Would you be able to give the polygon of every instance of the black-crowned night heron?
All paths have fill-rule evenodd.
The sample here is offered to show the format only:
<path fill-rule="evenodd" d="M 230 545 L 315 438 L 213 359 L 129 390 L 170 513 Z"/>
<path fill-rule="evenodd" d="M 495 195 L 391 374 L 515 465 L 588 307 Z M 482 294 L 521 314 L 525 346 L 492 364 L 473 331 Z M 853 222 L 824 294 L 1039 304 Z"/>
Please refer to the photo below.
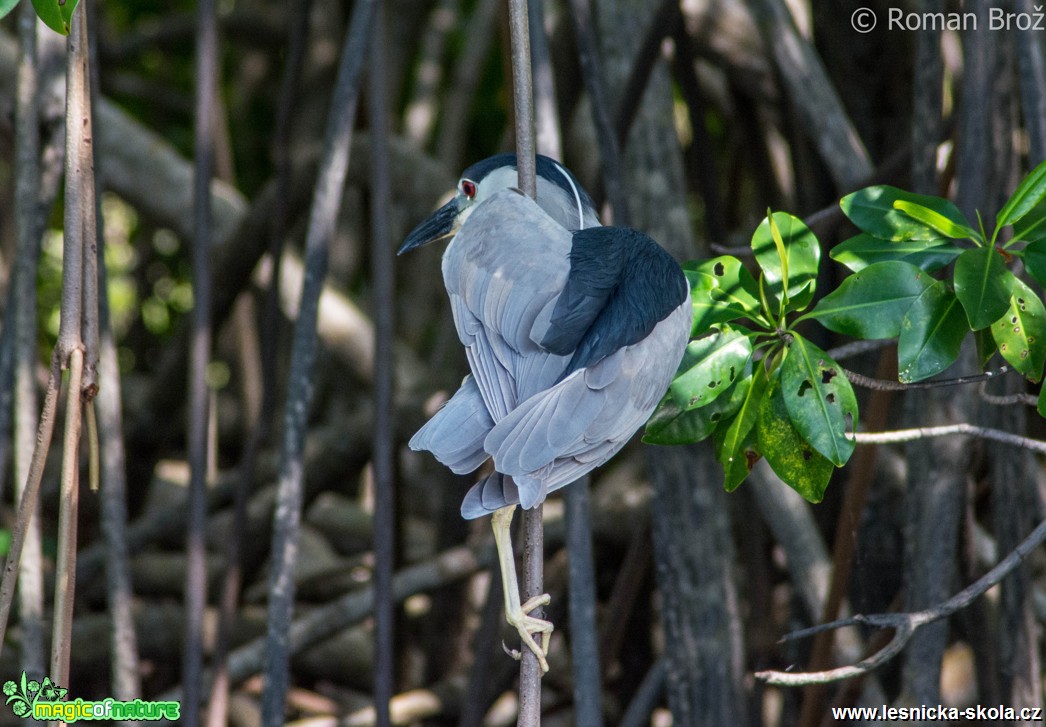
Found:
<path fill-rule="evenodd" d="M 548 157 L 537 157 L 537 202 L 518 191 L 515 154 L 501 154 L 475 164 L 464 171 L 454 198 L 408 234 L 399 253 L 453 235 L 443 256 L 442 269 L 456 327 L 471 370 L 456 393 L 409 442 L 413 450 L 427 450 L 457 474 L 472 472 L 492 457 L 494 470 L 469 490 L 460 509 L 466 519 L 492 513 L 506 600 L 506 616 L 547 672 L 546 652 L 553 624 L 527 614 L 550 601 L 546 593 L 521 605 L 509 531 L 515 506 L 534 508 L 551 492 L 579 478 L 615 455 L 650 416 L 668 387 L 685 349 L 692 315 L 687 282 L 678 264 L 654 240 L 633 229 L 600 226 L 591 198 L 567 169 Z M 541 647 L 533 638 L 542 633 Z"/>

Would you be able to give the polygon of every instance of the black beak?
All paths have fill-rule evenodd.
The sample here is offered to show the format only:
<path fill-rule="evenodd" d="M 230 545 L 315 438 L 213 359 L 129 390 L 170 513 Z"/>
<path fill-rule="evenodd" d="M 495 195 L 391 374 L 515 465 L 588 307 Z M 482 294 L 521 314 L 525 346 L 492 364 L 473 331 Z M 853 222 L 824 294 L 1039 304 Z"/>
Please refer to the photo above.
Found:
<path fill-rule="evenodd" d="M 458 200 L 454 198 L 431 215 L 412 230 L 408 235 L 396 254 L 400 255 L 409 250 L 431 243 L 451 235 L 456 232 L 456 222 L 459 212 Z"/>

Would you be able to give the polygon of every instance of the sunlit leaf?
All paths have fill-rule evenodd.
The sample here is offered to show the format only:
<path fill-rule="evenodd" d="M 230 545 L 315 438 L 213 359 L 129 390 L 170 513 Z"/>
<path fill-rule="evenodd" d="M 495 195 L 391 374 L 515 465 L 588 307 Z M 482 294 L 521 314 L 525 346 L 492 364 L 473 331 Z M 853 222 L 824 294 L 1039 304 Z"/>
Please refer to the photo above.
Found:
<path fill-rule="evenodd" d="M 894 207 L 948 238 L 955 239 L 961 239 L 980 240 L 980 235 L 965 222 L 958 222 L 927 206 L 904 199 L 894 201 Z M 962 217 L 957 208 L 951 203 L 946 200 L 932 198 L 940 205 L 947 205 L 950 212 Z"/>
<path fill-rule="evenodd" d="M 2 18 L 11 12 L 18 4 L 19 0 L 0 0 L 0 18 Z"/>
<path fill-rule="evenodd" d="M 676 403 L 685 410 L 708 405 L 744 375 L 752 355 L 751 341 L 745 333 L 724 325 L 721 329 L 708 336 L 689 343 L 669 391 Z"/>
<path fill-rule="evenodd" d="M 1015 223 L 1046 197 L 1046 160 L 1037 166 L 1032 171 L 1020 184 L 996 216 L 996 227 L 1001 227 Z"/>
<path fill-rule="evenodd" d="M 771 381 L 766 393 L 761 398 L 758 411 L 758 448 L 773 470 L 782 480 L 810 502 L 817 503 L 821 501 L 834 468 L 832 462 L 820 454 L 796 429 L 786 404 L 780 380 Z"/>
<path fill-rule="evenodd" d="M 960 211 L 950 202 L 941 198 L 915 194 L 887 185 L 880 185 L 863 189 L 846 196 L 839 203 L 845 215 L 862 231 L 880 239 L 895 241 L 918 240 L 935 240 L 943 234 L 894 206 L 897 201 L 911 203 L 930 210 L 958 226 L 970 226 Z"/>
<path fill-rule="evenodd" d="M 862 233 L 835 246 L 830 252 L 830 257 L 856 273 L 873 264 L 895 260 L 903 260 L 928 271 L 934 271 L 952 262 L 965 249 L 946 241 L 938 240 L 911 240 L 896 242 L 881 239 Z"/>
<path fill-rule="evenodd" d="M 744 317 L 753 318 L 759 315 L 760 307 L 757 282 L 739 260 L 731 256 L 722 256 L 708 260 L 686 262 L 683 268 L 690 285 L 693 308 L 693 319 L 691 336 L 698 336 L 707 331 L 712 325 Z"/>
<path fill-rule="evenodd" d="M 848 460 L 855 446 L 854 434 L 857 424 L 857 401 L 851 385 L 842 368 L 823 351 L 796 333 L 793 337 L 781 366 L 780 385 L 792 424 L 804 439 L 833 464 L 841 467 Z"/>
<path fill-rule="evenodd" d="M 956 297 L 944 282 L 938 281 L 924 291 L 909 309 L 903 321 L 898 341 L 898 359 L 899 381 L 909 383 L 926 379 L 943 371 L 953 364 L 958 357 L 963 339 L 970 329 L 963 308 Z"/>
<path fill-rule="evenodd" d="M 902 319 L 912 303 L 934 280 L 928 273 L 909 263 L 901 261 L 889 261 L 875 264 L 847 277 L 838 288 L 820 300 L 813 310 L 803 318 L 813 317 L 830 330 L 860 339 L 884 339 L 896 337 L 899 333 Z"/>
<path fill-rule="evenodd" d="M 69 35 L 72 15 L 78 4 L 78 0 L 65 0 L 61 2 L 57 0 L 32 0 L 32 4 L 37 14 L 44 23 L 54 31 L 63 35 Z"/>
<path fill-rule="evenodd" d="M 1009 307 L 1005 314 L 990 326 L 992 335 L 998 346 L 999 353 L 1016 370 L 1032 382 L 1037 382 L 1042 378 L 1043 367 L 1046 362 L 1046 309 L 1038 296 L 1022 281 L 1015 279 L 1015 284 Z"/>
<path fill-rule="evenodd" d="M 806 306 L 813 298 L 820 257 L 820 244 L 813 232 L 798 218 L 783 212 L 774 212 L 772 217 L 779 231 L 785 249 L 788 274 L 788 296 L 791 310 L 798 310 Z M 763 272 L 767 292 L 774 302 L 780 301 L 783 288 L 782 282 L 784 269 L 771 230 L 769 218 L 765 218 L 753 235 L 751 243 L 758 264 Z"/>
<path fill-rule="evenodd" d="M 1008 307 L 1016 279 L 1006 267 L 1003 257 L 993 248 L 985 247 L 967 250 L 960 255 L 956 261 L 954 272 L 955 293 L 966 312 L 971 328 L 975 330 L 987 327 L 1000 318 Z"/>

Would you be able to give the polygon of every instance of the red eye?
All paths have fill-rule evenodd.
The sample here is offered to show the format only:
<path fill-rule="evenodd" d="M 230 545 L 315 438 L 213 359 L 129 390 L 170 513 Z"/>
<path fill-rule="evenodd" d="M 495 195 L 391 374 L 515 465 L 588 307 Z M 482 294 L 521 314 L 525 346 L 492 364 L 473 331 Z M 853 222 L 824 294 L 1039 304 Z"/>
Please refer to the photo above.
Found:
<path fill-rule="evenodd" d="M 468 199 L 472 199 L 475 197 L 477 190 L 476 185 L 472 180 L 463 179 L 461 183 L 461 191 Z"/>

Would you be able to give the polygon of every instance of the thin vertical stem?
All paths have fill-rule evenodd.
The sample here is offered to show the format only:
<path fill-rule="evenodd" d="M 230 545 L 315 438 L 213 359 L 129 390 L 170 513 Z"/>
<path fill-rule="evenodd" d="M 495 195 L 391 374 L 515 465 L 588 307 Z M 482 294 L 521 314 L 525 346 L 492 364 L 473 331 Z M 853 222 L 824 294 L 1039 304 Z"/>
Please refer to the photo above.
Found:
<path fill-rule="evenodd" d="M 243 539 L 246 527 L 248 494 L 254 481 L 258 453 L 269 439 L 277 406 L 278 354 L 282 316 L 279 306 L 279 285 L 283 247 L 291 195 L 290 127 L 298 89 L 308 35 L 308 20 L 312 0 L 297 0 L 292 7 L 287 47 L 287 56 L 282 76 L 271 147 L 275 174 L 274 205 L 268 233 L 267 251 L 271 273 L 264 300 L 260 333 L 261 346 L 262 392 L 261 412 L 256 426 L 251 430 L 240 465 L 233 503 L 234 526 L 226 552 L 227 571 L 222 587 L 219 627 L 214 656 L 214 676 L 208 708 L 208 724 L 217 727 L 228 723 L 227 712 L 229 679 L 227 662 L 230 640 L 243 578 Z"/>
<path fill-rule="evenodd" d="M 321 163 L 306 235 L 304 264 L 305 272 L 292 347 L 288 390 L 284 414 L 284 430 L 274 520 L 266 640 L 265 673 L 266 685 L 262 702 L 262 720 L 265 727 L 276 727 L 284 723 L 285 698 L 289 682 L 290 628 L 295 592 L 294 574 L 303 496 L 305 429 L 312 396 L 312 371 L 316 355 L 318 306 L 326 271 L 328 246 L 334 231 L 342 200 L 364 61 L 367 54 L 377 0 L 360 0 L 354 6 L 343 50 L 328 118 Z"/>
<path fill-rule="evenodd" d="M 50 676 L 58 684 L 68 684 L 76 574 L 76 541 L 78 510 L 79 463 L 79 445 L 81 429 L 81 390 L 84 372 L 84 316 L 96 322 L 97 311 L 85 307 L 85 270 L 97 271 L 89 261 L 95 247 L 93 173 L 90 103 L 89 54 L 87 38 L 87 2 L 81 2 L 73 13 L 67 45 L 66 150 L 66 185 L 64 219 L 63 270 L 61 321 L 56 351 L 70 369 L 62 466 Z"/>
<path fill-rule="evenodd" d="M 531 198 L 536 198 L 536 160 L 534 115 L 527 0 L 509 0 L 509 16 L 515 124 L 517 168 L 520 189 Z M 524 557 L 522 596 L 524 601 L 543 592 L 543 544 L 542 505 L 532 509 L 523 511 Z M 521 727 L 532 727 L 540 724 L 541 668 L 536 656 L 529 649 L 523 649 L 520 671 L 520 705 L 518 723 Z M 533 616 L 540 618 L 541 614 L 534 611 Z"/>
<path fill-rule="evenodd" d="M 374 384 L 375 412 L 373 450 L 374 509 L 373 530 L 375 561 L 374 579 L 375 599 L 375 658 L 374 698 L 377 727 L 391 727 L 390 703 L 395 691 L 395 601 L 391 586 L 395 561 L 395 506 L 393 394 L 394 279 L 392 247 L 390 243 L 389 214 L 392 205 L 390 168 L 389 164 L 384 12 L 380 3 L 375 14 L 373 35 L 378 40 L 371 45 L 370 62 L 371 196 L 371 268 L 375 302 L 375 343 Z"/>
<path fill-rule="evenodd" d="M 604 184 L 613 212 L 615 224 L 628 226 L 630 218 L 622 170 L 621 149 L 616 137 L 609 100 L 607 96 L 598 45 L 594 32 L 594 24 L 589 0 L 570 0 L 575 29 L 579 58 L 584 84 L 590 98 L 602 166 Z"/>
<path fill-rule="evenodd" d="M 520 189 L 531 198 L 536 198 L 536 161 L 533 91 L 531 67 L 529 27 L 526 0 L 509 0 L 509 15 L 514 106 L 517 167 Z"/>
<path fill-rule="evenodd" d="M 129 547 L 127 541 L 127 510 L 126 453 L 123 436 L 121 389 L 116 345 L 111 323 L 105 260 L 104 222 L 98 191 L 104 187 L 96 174 L 92 180 L 95 214 L 98 223 L 94 237 L 97 247 L 95 254 L 101 264 L 96 264 L 98 330 L 99 334 L 97 374 L 98 387 L 97 406 L 98 430 L 100 434 L 100 463 L 103 485 L 99 493 L 101 525 L 105 540 L 106 590 L 112 629 L 110 638 L 111 666 L 111 694 L 116 700 L 129 701 L 141 697 L 140 667 L 133 611 L 133 594 L 129 566 Z M 97 6 L 90 5 L 88 47 L 91 64 L 90 84 L 92 109 L 97 107 L 98 88 L 97 33 L 93 31 L 96 26 Z M 91 154 L 95 156 L 95 148 L 92 143 Z"/>
<path fill-rule="evenodd" d="M 20 49 L 16 113 L 16 165 L 15 188 L 17 246 L 14 279 L 12 290 L 14 380 L 13 384 L 15 429 L 13 458 L 16 503 L 21 503 L 27 483 L 37 423 L 38 400 L 36 386 L 37 350 L 36 343 L 36 277 L 40 246 L 40 230 L 38 208 L 40 177 L 39 159 L 40 151 L 36 14 L 30 2 L 20 8 L 19 21 Z M 25 565 L 19 589 L 19 621 L 22 634 L 21 643 L 22 668 L 33 678 L 43 679 L 45 666 L 44 627 L 43 622 L 44 592 L 41 542 L 39 522 L 35 509 L 27 524 L 24 558 Z"/>
<path fill-rule="evenodd" d="M 65 429 L 63 447 L 56 569 L 55 601 L 49 676 L 57 684 L 63 685 L 68 683 L 72 638 L 72 625 L 75 590 L 75 574 L 79 476 L 79 443 L 81 428 L 81 401 L 80 392 L 84 363 L 83 349 L 77 348 L 72 351 L 70 359 L 70 373 L 68 385 L 68 402 L 65 414 Z"/>
<path fill-rule="evenodd" d="M 207 601 L 205 532 L 208 459 L 208 416 L 209 400 L 206 375 L 211 353 L 211 273 L 210 264 L 211 224 L 210 187 L 214 162 L 213 135 L 218 68 L 218 45 L 215 0 L 201 0 L 198 5 L 195 68 L 196 79 L 194 119 L 194 231 L 192 265 L 194 303 L 190 349 L 188 419 L 188 457 L 191 471 L 186 536 L 185 626 L 183 660 L 183 694 L 182 717 L 185 724 L 195 727 L 201 722 L 201 703 L 203 656 L 203 614 Z"/>

